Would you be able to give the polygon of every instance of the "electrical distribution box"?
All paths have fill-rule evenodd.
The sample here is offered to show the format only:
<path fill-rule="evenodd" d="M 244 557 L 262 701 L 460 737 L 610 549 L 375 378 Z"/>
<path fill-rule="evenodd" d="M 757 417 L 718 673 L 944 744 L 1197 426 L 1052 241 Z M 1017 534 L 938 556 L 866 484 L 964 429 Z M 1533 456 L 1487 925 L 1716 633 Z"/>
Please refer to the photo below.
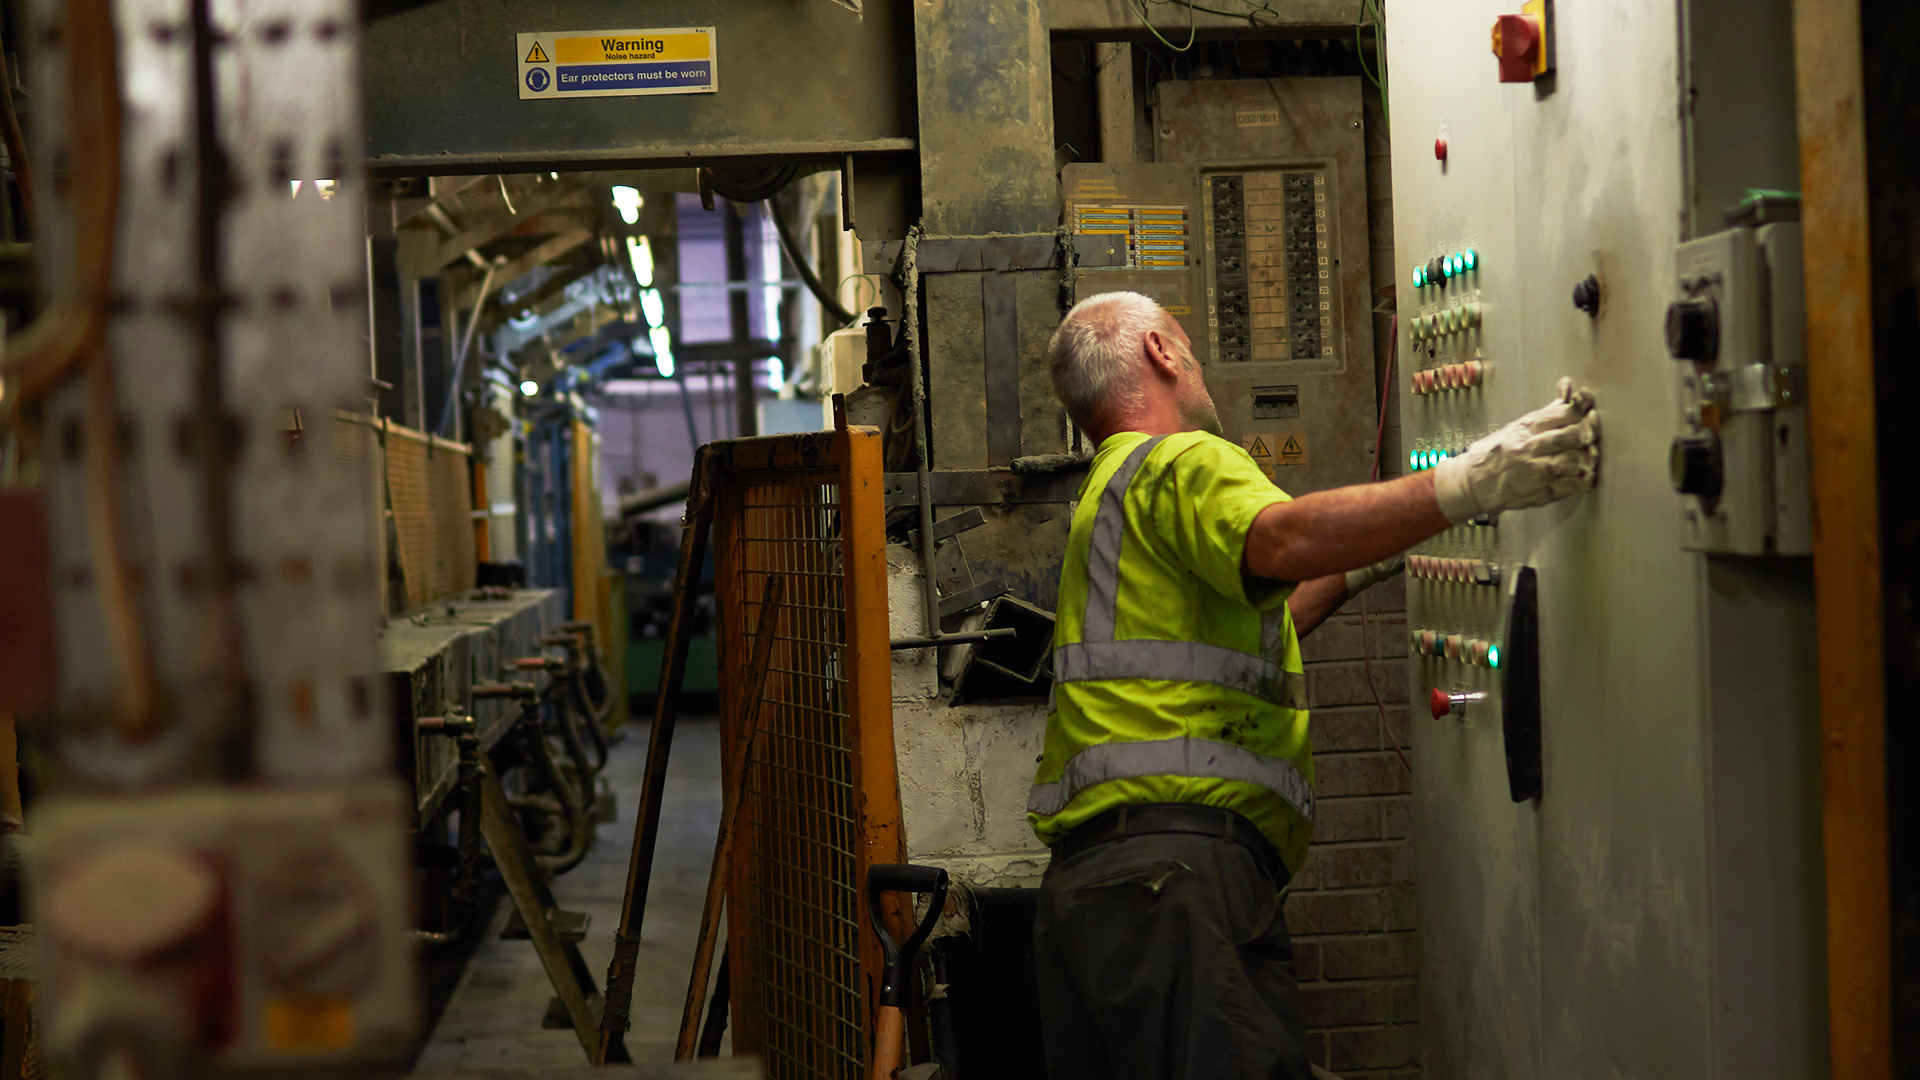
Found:
<path fill-rule="evenodd" d="M 1158 86 L 1156 163 L 1069 165 L 1063 170 L 1068 226 L 1077 234 L 1125 239 L 1124 265 L 1078 270 L 1078 298 L 1116 290 L 1138 291 L 1156 300 L 1182 325 L 1202 365 L 1227 438 L 1240 443 L 1281 487 L 1294 494 L 1362 481 L 1377 426 L 1366 214 L 1365 143 L 1357 78 L 1167 82 Z"/>
<path fill-rule="evenodd" d="M 1679 298 L 1668 306 L 1665 329 L 1669 353 L 1682 365 L 1683 426 L 1671 445 L 1669 465 L 1673 486 L 1683 497 L 1682 517 L 1688 549 L 1744 555 L 1809 555 L 1812 541 L 1804 385 L 1804 314 L 1800 228 L 1796 221 L 1730 229 L 1680 246 L 1676 255 Z"/>
<path fill-rule="evenodd" d="M 1772 73 L 1792 68 L 1787 3 L 1656 0 L 1554 6 L 1551 73 L 1535 82 L 1503 83 L 1488 28 L 1517 9 L 1494 0 L 1397 4 L 1387 19 L 1400 401 L 1406 469 L 1427 470 L 1552 397 L 1562 376 L 1595 393 L 1601 424 L 1598 487 L 1556 504 L 1468 521 L 1413 549 L 1407 577 L 1423 1068 L 1430 1079 L 1680 1075 L 1747 1080 L 1823 1075 L 1825 1064 L 1817 724 L 1809 560 L 1739 555 L 1806 550 L 1796 226 L 1778 222 L 1706 236 L 1692 208 L 1711 197 L 1714 222 L 1744 187 L 1796 188 L 1793 108 L 1773 108 Z M 1720 439 L 1721 496 L 1676 495 L 1672 467 L 1706 434 Z M 1718 353 L 1676 361 L 1667 348 L 1668 305 L 1678 301 L 1685 351 L 1696 349 L 1695 303 L 1717 309 Z M 1714 27 L 1746 27 L 1751 53 L 1732 63 Z"/>

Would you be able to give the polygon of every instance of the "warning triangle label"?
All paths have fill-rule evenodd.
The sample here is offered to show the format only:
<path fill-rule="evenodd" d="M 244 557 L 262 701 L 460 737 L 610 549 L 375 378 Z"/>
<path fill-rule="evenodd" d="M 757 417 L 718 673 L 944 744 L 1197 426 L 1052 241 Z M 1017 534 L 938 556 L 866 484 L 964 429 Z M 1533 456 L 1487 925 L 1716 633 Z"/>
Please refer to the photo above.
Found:
<path fill-rule="evenodd" d="M 1261 437 L 1255 437 L 1249 449 L 1250 455 L 1257 459 L 1271 457 L 1271 451 Z"/>
<path fill-rule="evenodd" d="M 1304 449 L 1298 441 L 1296 437 L 1290 435 L 1283 446 L 1281 451 L 1285 455 L 1292 456 L 1304 453 Z"/>
<path fill-rule="evenodd" d="M 533 45 L 523 62 L 528 63 L 545 63 L 550 62 L 539 42 L 535 41 Z"/>

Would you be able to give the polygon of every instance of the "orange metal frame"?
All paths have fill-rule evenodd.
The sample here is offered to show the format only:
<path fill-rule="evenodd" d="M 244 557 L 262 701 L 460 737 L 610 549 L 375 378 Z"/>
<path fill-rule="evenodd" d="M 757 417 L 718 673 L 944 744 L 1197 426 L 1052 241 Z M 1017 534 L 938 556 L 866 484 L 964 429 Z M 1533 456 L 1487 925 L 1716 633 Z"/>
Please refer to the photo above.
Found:
<path fill-rule="evenodd" d="M 780 737 L 798 747 L 795 728 L 819 717 L 823 732 L 844 723 L 844 746 L 810 745 L 778 765 L 780 794 L 749 784 L 727 899 L 736 1052 L 763 1054 L 771 1077 L 842 1076 L 870 1061 L 877 1018 L 881 949 L 867 925 L 862 894 L 868 866 L 904 859 L 892 720 L 882 457 L 877 429 L 852 429 L 716 443 L 713 541 L 721 668 L 723 737 L 730 744 L 744 710 L 739 687 L 767 574 L 788 574 L 787 597 L 760 713 L 761 751 L 750 775 L 770 776 Z M 844 1046 L 846 1021 L 823 1001 L 806 1017 L 770 1017 L 765 1006 L 792 970 L 756 970 L 768 947 L 797 950 L 791 956 L 832 956 L 851 930 L 858 958 L 857 978 L 845 990 L 860 1003 L 857 1062 Z M 764 826 L 761 836 L 781 836 L 778 888 L 794 890 L 769 902 L 790 917 L 797 911 L 813 921 L 787 942 L 753 941 L 757 904 L 767 903 L 769 881 L 755 879 L 769 864 L 755 852 L 755 829 Z M 851 794 L 852 836 L 809 836 L 804 831 L 831 820 L 821 808 Z M 801 1056 L 768 1053 L 776 1037 L 803 1047 Z M 903 902 L 886 916 L 897 932 L 908 916 Z"/>
<path fill-rule="evenodd" d="M 1814 500 L 1816 597 L 1824 802 L 1830 1056 L 1832 1080 L 1886 1080 L 1892 1076 L 1892 921 L 1888 845 L 1885 676 L 1883 670 L 1875 391 L 1862 46 L 1859 5 L 1851 0 L 1801 0 L 1794 5 L 1805 250 L 1808 391 Z"/>

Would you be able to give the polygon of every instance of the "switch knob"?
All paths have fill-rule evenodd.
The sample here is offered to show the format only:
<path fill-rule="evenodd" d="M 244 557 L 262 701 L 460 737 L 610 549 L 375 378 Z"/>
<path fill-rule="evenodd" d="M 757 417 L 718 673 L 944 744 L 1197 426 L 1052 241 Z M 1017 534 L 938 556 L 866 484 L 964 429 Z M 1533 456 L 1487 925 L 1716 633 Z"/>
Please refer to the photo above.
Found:
<path fill-rule="evenodd" d="M 1671 304 L 1667 310 L 1665 334 L 1669 352 L 1676 359 L 1711 364 L 1717 357 L 1719 340 L 1717 306 L 1711 298 L 1680 300 Z"/>
<path fill-rule="evenodd" d="M 1591 274 L 1573 286 L 1572 302 L 1575 307 L 1590 316 L 1597 317 L 1600 305 L 1601 285 L 1597 275 Z"/>
<path fill-rule="evenodd" d="M 1670 448 L 1670 477 L 1675 488 L 1680 493 L 1712 498 L 1718 496 L 1722 490 L 1724 472 L 1720 444 L 1717 435 L 1710 432 L 1705 434 L 1676 437 Z"/>

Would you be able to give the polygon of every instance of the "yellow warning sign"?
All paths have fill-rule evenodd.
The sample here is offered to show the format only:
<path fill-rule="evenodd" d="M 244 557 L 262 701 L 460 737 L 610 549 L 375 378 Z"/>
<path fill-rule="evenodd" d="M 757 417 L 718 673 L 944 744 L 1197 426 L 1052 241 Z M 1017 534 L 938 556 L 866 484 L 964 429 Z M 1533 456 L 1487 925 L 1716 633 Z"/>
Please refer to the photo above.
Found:
<path fill-rule="evenodd" d="M 1304 464 L 1307 459 L 1307 441 L 1305 436 L 1297 433 L 1288 433 L 1280 444 L 1275 464 L 1283 466 Z"/>
<path fill-rule="evenodd" d="M 1274 467 L 1305 464 L 1308 452 L 1306 435 L 1300 433 L 1271 432 L 1243 436 L 1240 441 L 1242 446 L 1253 459 L 1271 476 Z"/>
<path fill-rule="evenodd" d="M 535 40 L 523 63 L 546 63 L 550 62 L 540 43 Z"/>

